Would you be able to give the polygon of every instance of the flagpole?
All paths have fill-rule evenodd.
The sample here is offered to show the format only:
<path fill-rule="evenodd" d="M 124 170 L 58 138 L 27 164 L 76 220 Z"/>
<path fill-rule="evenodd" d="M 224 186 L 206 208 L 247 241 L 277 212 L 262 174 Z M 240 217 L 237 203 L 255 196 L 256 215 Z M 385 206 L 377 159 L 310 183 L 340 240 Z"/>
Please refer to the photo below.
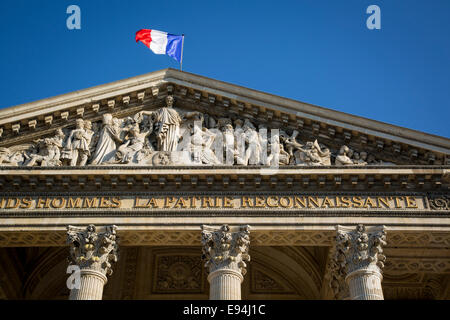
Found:
<path fill-rule="evenodd" d="M 183 58 L 183 54 L 184 40 L 184 34 L 182 34 L 182 43 L 181 58 L 180 67 L 180 71 L 182 71 Z"/>

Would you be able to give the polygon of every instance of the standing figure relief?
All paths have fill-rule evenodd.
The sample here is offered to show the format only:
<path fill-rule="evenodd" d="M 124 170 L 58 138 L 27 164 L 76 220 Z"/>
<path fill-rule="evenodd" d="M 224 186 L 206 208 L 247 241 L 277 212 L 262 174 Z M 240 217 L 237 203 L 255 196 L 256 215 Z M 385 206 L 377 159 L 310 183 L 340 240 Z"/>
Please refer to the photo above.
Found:
<path fill-rule="evenodd" d="M 144 115 L 152 117 L 154 119 L 155 127 L 155 133 L 157 138 L 158 148 L 159 151 L 177 151 L 178 142 L 180 137 L 180 126 L 182 121 L 180 116 L 177 111 L 173 108 L 173 104 L 174 100 L 172 96 L 168 96 L 166 99 L 167 106 L 159 109 L 155 111 L 142 111 L 135 116 L 135 120 L 139 121 Z"/>
<path fill-rule="evenodd" d="M 76 119 L 76 129 L 72 130 L 69 135 L 66 142 L 61 158 L 69 160 L 69 166 L 83 166 L 87 164 L 88 158 L 90 155 L 90 149 L 89 147 L 93 132 L 91 129 L 91 125 L 90 121 L 85 121 L 82 119 Z"/>
<path fill-rule="evenodd" d="M 113 116 L 110 114 L 103 114 L 102 126 L 96 148 L 91 164 L 95 165 L 98 164 L 111 163 L 115 162 L 116 153 L 117 145 L 122 143 L 121 135 L 122 131 L 117 120 L 113 121 Z"/>

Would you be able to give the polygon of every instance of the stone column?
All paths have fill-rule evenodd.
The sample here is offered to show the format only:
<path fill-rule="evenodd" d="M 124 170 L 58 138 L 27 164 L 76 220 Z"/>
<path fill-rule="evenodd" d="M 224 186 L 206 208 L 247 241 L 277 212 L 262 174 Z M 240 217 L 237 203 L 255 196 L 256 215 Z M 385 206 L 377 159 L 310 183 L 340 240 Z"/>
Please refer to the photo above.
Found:
<path fill-rule="evenodd" d="M 89 225 L 87 228 L 83 228 L 68 226 L 67 231 L 67 242 L 70 246 L 70 254 L 69 259 L 70 265 L 75 265 L 79 267 L 80 271 L 80 279 L 79 288 L 73 288 L 70 293 L 69 300 L 101 300 L 104 286 L 107 282 L 107 276 L 112 275 L 112 263 L 117 262 L 118 256 L 118 238 L 116 235 L 117 226 L 108 226 L 101 228 L 97 228 L 93 225 Z"/>
<path fill-rule="evenodd" d="M 386 257 L 384 256 L 382 247 L 386 244 L 386 234 L 384 226 L 379 226 L 367 228 L 362 225 L 358 225 L 356 229 L 348 227 L 337 226 L 336 246 L 331 265 L 333 272 L 331 286 L 334 290 L 336 298 L 344 300 L 347 295 L 350 300 L 384 300 L 381 283 L 382 281 L 382 270 Z"/>
<path fill-rule="evenodd" d="M 206 261 L 205 266 L 209 271 L 208 279 L 210 286 L 210 300 L 241 300 L 241 284 L 246 273 L 246 265 L 245 261 L 250 261 L 250 257 L 248 253 L 250 240 L 249 235 L 249 225 L 232 228 L 226 225 L 219 228 L 215 228 L 207 226 L 202 226 L 202 235 L 203 257 Z"/>

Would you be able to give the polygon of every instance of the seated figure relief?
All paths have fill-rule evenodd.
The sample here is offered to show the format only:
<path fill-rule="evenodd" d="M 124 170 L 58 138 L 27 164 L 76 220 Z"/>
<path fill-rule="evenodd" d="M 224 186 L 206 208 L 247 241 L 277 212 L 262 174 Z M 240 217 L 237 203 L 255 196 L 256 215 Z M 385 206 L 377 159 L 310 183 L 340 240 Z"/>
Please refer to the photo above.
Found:
<path fill-rule="evenodd" d="M 313 142 L 307 142 L 306 145 L 298 148 L 297 149 L 294 154 L 295 160 L 296 165 L 307 166 L 331 165 L 330 154 L 329 149 L 324 146 L 319 144 L 317 140 Z"/>
<path fill-rule="evenodd" d="M 294 159 L 295 159 L 294 152 L 295 151 L 300 150 L 303 146 L 302 144 L 298 143 L 296 139 L 299 133 L 297 130 L 294 130 L 291 136 L 289 136 L 283 131 L 281 132 L 280 137 L 283 143 L 286 147 L 286 150 L 290 156 L 291 161 L 290 162 L 291 164 L 295 164 Z"/>
<path fill-rule="evenodd" d="M 254 120 L 220 116 L 194 111 L 180 110 L 174 107 L 174 97 L 168 96 L 165 100 L 165 106 L 154 110 L 144 110 L 130 116 L 118 118 L 109 113 L 103 114 L 102 120 L 93 122 L 83 119 L 76 119 L 74 128 L 57 129 L 51 136 L 35 140 L 31 143 L 8 147 L 0 147 L 0 166 L 74 166 L 97 165 L 133 165 L 150 166 L 173 165 L 218 165 L 269 166 L 285 165 L 308 166 L 393 165 L 393 163 L 381 161 L 363 150 L 354 151 L 344 144 L 337 150 L 332 151 L 318 140 L 301 139 L 301 133 L 297 130 L 287 131 L 277 128 L 271 128 L 269 123 L 259 123 Z"/>
<path fill-rule="evenodd" d="M 335 161 L 335 165 L 338 166 L 358 165 L 362 166 L 369 165 L 395 165 L 390 162 L 384 162 L 375 160 L 375 156 L 368 153 L 364 151 L 358 152 L 354 151 L 344 144 L 340 149 L 339 153 L 336 157 Z"/>
<path fill-rule="evenodd" d="M 353 163 L 357 165 L 367 165 L 368 163 L 366 162 L 367 158 L 367 154 L 366 152 L 362 152 L 358 153 L 359 152 L 354 152 L 353 157 Z"/>
<path fill-rule="evenodd" d="M 341 147 L 341 148 L 338 155 L 336 157 L 335 161 L 335 165 L 337 166 L 354 165 L 353 161 L 351 158 L 353 155 L 353 150 L 352 150 L 345 145 Z"/>
<path fill-rule="evenodd" d="M 6 148 L 4 147 L 0 147 L 0 165 L 5 166 L 21 166 L 26 165 L 27 162 L 31 160 L 31 154 L 35 154 L 38 152 L 36 144 L 21 144 L 23 145 L 14 146 Z"/>
<path fill-rule="evenodd" d="M 61 150 L 63 146 L 64 137 L 65 137 L 64 133 L 61 129 L 57 129 L 54 136 L 47 138 L 35 140 L 39 151 L 35 153 L 30 154 L 29 159 L 25 165 L 28 166 L 33 166 L 39 163 L 41 167 L 51 166 L 61 166 L 62 164 L 60 159 L 61 155 Z"/>
<path fill-rule="evenodd" d="M 191 150 L 193 157 L 193 161 L 196 163 L 201 163 L 211 165 L 220 164 L 220 162 L 213 151 L 211 147 L 215 139 L 216 135 L 206 128 L 202 128 L 194 127 L 194 133 L 191 140 Z"/>
<path fill-rule="evenodd" d="M 120 163 L 129 163 L 131 162 L 138 163 L 139 161 L 137 157 L 139 153 L 144 147 L 146 144 L 146 139 L 148 135 L 152 132 L 150 128 L 145 129 L 141 132 L 138 124 L 134 124 L 128 131 L 128 133 L 125 139 L 125 143 L 119 146 L 116 154 L 117 158 Z M 153 151 L 153 147 L 151 145 L 147 145 L 147 149 L 149 149 L 149 151 Z"/>

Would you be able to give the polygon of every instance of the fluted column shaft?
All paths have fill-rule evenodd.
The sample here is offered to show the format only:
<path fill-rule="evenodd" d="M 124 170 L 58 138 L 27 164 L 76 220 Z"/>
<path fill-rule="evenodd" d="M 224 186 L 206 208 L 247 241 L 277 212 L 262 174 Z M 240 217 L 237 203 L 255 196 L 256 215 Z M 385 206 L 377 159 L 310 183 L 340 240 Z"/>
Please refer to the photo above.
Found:
<path fill-rule="evenodd" d="M 240 272 L 228 269 L 220 269 L 213 272 L 208 276 L 208 280 L 210 284 L 210 300 L 241 300 L 241 284 L 243 280 L 243 277 Z"/>
<path fill-rule="evenodd" d="M 350 295 L 351 300 L 384 300 L 381 282 L 383 277 L 378 267 L 375 266 L 371 268 L 363 268 L 353 272 L 347 276 L 346 281 L 349 287 Z"/>
<path fill-rule="evenodd" d="M 80 271 L 80 279 L 81 281 L 79 289 L 73 288 L 70 293 L 69 300 L 102 300 L 103 289 L 105 284 L 107 283 L 107 277 L 103 273 L 93 270 L 85 269 Z"/>
<path fill-rule="evenodd" d="M 205 266 L 209 270 L 208 280 L 210 284 L 210 300 L 241 300 L 241 284 L 244 278 L 246 271 L 246 265 L 245 261 L 250 261 L 250 256 L 248 255 L 249 243 L 249 226 L 236 227 L 233 232 L 226 224 L 220 228 L 216 228 L 205 226 L 202 227 L 203 258 L 206 260 Z"/>

